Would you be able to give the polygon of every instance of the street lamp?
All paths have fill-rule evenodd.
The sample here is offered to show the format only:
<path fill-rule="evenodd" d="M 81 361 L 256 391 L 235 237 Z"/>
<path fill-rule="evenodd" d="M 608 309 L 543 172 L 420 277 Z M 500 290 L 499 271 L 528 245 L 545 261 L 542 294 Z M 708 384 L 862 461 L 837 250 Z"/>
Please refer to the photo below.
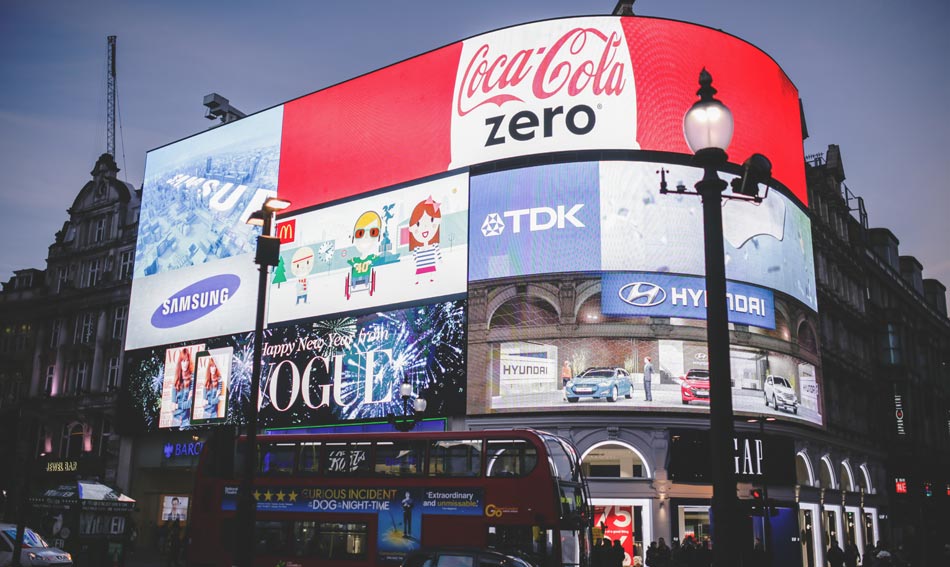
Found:
<path fill-rule="evenodd" d="M 422 420 L 422 416 L 427 406 L 427 402 L 424 397 L 418 396 L 413 400 L 412 399 L 414 392 L 408 377 L 404 376 L 402 382 L 399 387 L 399 393 L 402 404 L 402 416 L 397 416 L 392 413 L 389 417 L 389 421 L 392 427 L 399 431 L 406 432 L 413 430 L 418 422 Z"/>
<path fill-rule="evenodd" d="M 265 322 L 268 272 L 271 266 L 276 266 L 279 262 L 280 239 L 271 235 L 275 213 L 290 206 L 290 201 L 274 197 L 265 200 L 260 210 L 253 213 L 247 220 L 247 224 L 262 227 L 262 231 L 258 239 L 255 260 L 259 267 L 258 294 L 257 299 L 253 358 L 248 406 L 246 413 L 247 423 L 244 466 L 238 497 L 235 555 L 233 563 L 239 567 L 250 567 L 253 563 L 255 543 L 254 533 L 256 505 L 253 495 L 253 479 L 257 462 L 256 445 L 263 334 Z"/>
<path fill-rule="evenodd" d="M 765 473 L 762 480 L 763 500 L 763 509 L 764 513 L 763 517 L 764 545 L 766 555 L 765 564 L 766 567 L 771 567 L 772 563 L 772 547 L 771 512 L 768 493 L 768 477 Z M 759 423 L 759 433 L 761 440 L 764 446 L 765 440 L 764 426 L 766 422 L 774 422 L 777 418 L 770 416 L 758 416 L 760 417 L 746 419 L 748 423 Z"/>
<path fill-rule="evenodd" d="M 732 138 L 734 125 L 731 111 L 713 96 L 717 92 L 712 86 L 712 76 L 703 68 L 699 76 L 699 99 L 684 115 L 684 136 L 693 155 L 692 164 L 704 169 L 704 177 L 694 185 L 695 191 L 688 191 L 684 185 L 676 186 L 675 193 L 698 195 L 702 198 L 705 260 L 706 272 L 707 336 L 710 379 L 710 441 L 713 492 L 711 511 L 711 527 L 714 549 L 713 560 L 716 567 L 740 565 L 739 533 L 735 528 L 738 508 L 733 453 L 734 436 L 724 249 L 721 205 L 723 197 L 760 202 L 757 183 L 769 181 L 772 168 L 767 158 L 758 154 L 751 157 L 743 164 L 743 176 L 732 181 L 733 195 L 722 194 L 729 184 L 718 176 L 718 172 L 728 161 L 726 150 Z M 660 194 L 668 193 L 665 170 L 661 169 Z"/>

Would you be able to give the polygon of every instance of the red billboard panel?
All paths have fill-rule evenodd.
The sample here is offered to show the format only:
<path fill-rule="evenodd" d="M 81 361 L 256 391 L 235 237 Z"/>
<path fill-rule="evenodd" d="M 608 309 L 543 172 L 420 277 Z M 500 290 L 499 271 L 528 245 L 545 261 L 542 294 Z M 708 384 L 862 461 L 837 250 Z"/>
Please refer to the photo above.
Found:
<path fill-rule="evenodd" d="M 740 164 L 752 153 L 764 153 L 773 163 L 773 176 L 804 204 L 806 200 L 798 91 L 778 65 L 766 54 L 742 40 L 716 30 L 681 22 L 648 18 L 607 16 L 558 19 L 507 28 L 464 40 L 287 103 L 284 107 L 278 192 L 300 209 L 450 170 L 506 158 L 563 151 L 604 150 L 647 150 L 689 154 L 681 127 L 684 114 L 697 99 L 698 75 L 704 67 L 712 74 L 719 98 L 734 112 L 735 132 L 729 152 L 731 162 Z"/>

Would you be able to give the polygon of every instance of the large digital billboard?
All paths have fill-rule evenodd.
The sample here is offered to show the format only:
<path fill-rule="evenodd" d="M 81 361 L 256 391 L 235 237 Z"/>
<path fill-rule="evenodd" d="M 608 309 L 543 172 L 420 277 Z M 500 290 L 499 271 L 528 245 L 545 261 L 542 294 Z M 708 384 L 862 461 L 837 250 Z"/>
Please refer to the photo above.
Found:
<path fill-rule="evenodd" d="M 294 204 L 277 218 L 275 232 L 281 241 L 278 265 L 267 274 L 266 342 L 260 417 L 264 427 L 281 428 L 377 420 L 399 409 L 393 389 L 407 376 L 429 402 L 428 416 L 463 415 L 467 396 L 471 413 L 587 407 L 592 401 L 565 395 L 551 406 L 526 396 L 539 381 L 561 387 L 586 368 L 585 348 L 606 348 L 596 363 L 626 372 L 630 388 L 618 383 L 616 408 L 635 398 L 640 361 L 602 358 L 621 342 L 614 335 L 546 334 L 528 319 L 518 321 L 524 336 L 490 329 L 469 357 L 467 295 L 471 289 L 529 282 L 550 288 L 555 280 L 578 276 L 601 295 L 596 315 L 630 327 L 624 333 L 664 351 L 660 375 L 688 374 L 688 364 L 671 364 L 676 336 L 658 337 L 642 320 L 669 321 L 674 329 L 705 317 L 702 205 L 697 197 L 658 193 L 661 168 L 672 186 L 692 187 L 703 175 L 700 169 L 662 162 L 686 163 L 681 119 L 695 99 L 699 71 L 705 67 L 736 120 L 729 156 L 734 167 L 755 151 L 772 160 L 774 188 L 762 203 L 724 202 L 723 219 L 731 323 L 788 341 L 791 315 L 802 303 L 808 320 L 817 309 L 810 221 L 807 217 L 798 92 L 776 63 L 754 46 L 716 30 L 676 21 L 607 16 L 558 19 L 505 28 L 457 42 L 149 152 L 147 160 L 126 346 L 129 356 L 127 385 L 148 426 L 173 428 L 244 422 L 249 391 L 258 272 L 254 254 L 258 231 L 244 221 L 275 193 Z M 819 370 L 787 353 L 745 345 L 734 350 L 734 369 L 743 356 L 771 358 L 775 372 L 757 362 L 756 385 L 738 386 L 737 408 L 753 389 L 774 408 L 794 392 L 798 419 L 821 424 Z M 569 303 L 576 291 L 548 292 Z M 557 353 L 575 351 L 569 364 Z"/>
<path fill-rule="evenodd" d="M 644 162 L 608 161 L 537 166 L 476 176 L 471 179 L 470 281 L 561 272 L 598 271 L 636 271 L 701 276 L 705 274 L 702 204 L 695 195 L 660 194 L 658 169 L 663 167 L 673 184 L 692 187 L 703 175 L 701 168 Z M 727 200 L 723 206 L 723 219 L 726 273 L 730 280 L 782 291 L 817 311 L 811 228 L 807 215 L 791 199 L 774 190 L 760 203 Z"/>
<path fill-rule="evenodd" d="M 259 421 L 263 428 L 287 428 L 384 420 L 390 415 L 402 413 L 402 402 L 398 392 L 402 380 L 409 380 L 417 394 L 428 400 L 427 417 L 464 416 L 467 325 L 464 300 L 450 300 L 385 311 L 371 311 L 269 326 L 264 333 Z M 143 429 L 178 428 L 225 423 L 246 423 L 253 359 L 254 333 L 245 333 L 130 351 L 126 387 Z"/>
<path fill-rule="evenodd" d="M 376 312 L 271 326 L 263 346 L 265 375 L 262 385 L 260 421 L 264 428 L 288 428 L 371 420 L 384 420 L 391 415 L 401 415 L 403 411 L 399 388 L 403 381 L 410 381 L 414 392 L 428 401 L 426 413 L 430 416 L 463 415 L 465 410 L 466 323 L 464 301 L 457 300 L 382 312 Z"/>
<path fill-rule="evenodd" d="M 282 219 L 277 228 L 282 244 L 279 263 L 270 279 L 268 320 L 274 322 L 306 318 L 465 293 L 468 244 L 468 175 L 463 173 L 443 177 Z"/>
<path fill-rule="evenodd" d="M 472 366 L 485 372 L 469 372 L 469 414 L 535 411 L 585 411 L 708 412 L 709 402 L 708 352 L 705 342 L 671 339 L 580 336 L 573 338 L 540 338 L 536 337 L 489 342 L 483 352 L 488 359 Z M 798 357 L 761 348 L 732 346 L 730 352 L 733 409 L 737 414 L 770 415 L 822 425 L 823 421 L 817 370 L 814 365 Z M 648 373 L 645 366 L 648 356 L 653 369 Z"/>
<path fill-rule="evenodd" d="M 284 104 L 279 191 L 299 209 L 458 168 L 506 158 L 570 150 L 644 150 L 690 154 L 683 137 L 682 122 L 686 110 L 696 101 L 697 79 L 703 67 L 713 75 L 719 98 L 732 110 L 736 127 L 729 153 L 732 163 L 740 164 L 754 152 L 765 154 L 772 161 L 774 178 L 803 203 L 807 203 L 798 91 L 768 54 L 733 36 L 695 24 L 649 18 L 604 16 L 558 19 L 515 26 L 469 38 Z M 394 148 L 412 148 L 392 159 Z"/>
<path fill-rule="evenodd" d="M 253 327 L 256 273 L 252 255 L 260 229 L 245 224 L 251 213 L 259 209 L 266 198 L 276 195 L 282 118 L 282 108 L 275 108 L 150 152 L 147 157 L 126 339 L 126 350 L 249 330 Z"/>

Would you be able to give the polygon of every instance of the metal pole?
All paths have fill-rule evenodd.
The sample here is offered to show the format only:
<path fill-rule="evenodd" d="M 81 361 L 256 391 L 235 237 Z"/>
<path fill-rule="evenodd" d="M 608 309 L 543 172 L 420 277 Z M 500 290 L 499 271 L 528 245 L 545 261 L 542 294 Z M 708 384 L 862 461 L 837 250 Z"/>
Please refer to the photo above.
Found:
<path fill-rule="evenodd" d="M 257 438 L 260 378 L 262 363 L 262 345 L 266 306 L 267 279 L 269 268 L 265 263 L 259 263 L 259 275 L 256 319 L 254 337 L 254 347 L 249 397 L 249 406 L 246 413 L 247 422 L 244 464 L 239 491 L 239 497 L 237 509 L 237 521 L 235 555 L 232 564 L 238 567 L 252 567 L 256 540 L 254 535 L 255 527 L 256 504 L 253 494 L 253 483 L 257 460 L 256 436 Z M 274 212 L 262 206 L 263 223 L 262 236 L 270 236 Z"/>
<path fill-rule="evenodd" d="M 704 167 L 704 178 L 694 186 L 702 198 L 706 273 L 707 335 L 710 376 L 710 439 L 713 490 L 711 527 L 713 543 L 713 566 L 718 567 L 734 567 L 741 564 L 736 523 L 737 513 L 736 477 L 734 469 L 734 436 L 725 268 L 721 203 L 722 193 L 728 184 L 718 177 L 717 168 L 725 163 L 727 156 L 723 150 L 701 150 L 696 154 L 697 162 Z"/>
<path fill-rule="evenodd" d="M 763 478 L 764 518 L 764 545 L 766 554 L 765 563 L 766 567 L 771 567 L 773 555 L 772 544 L 771 510 L 768 493 L 768 479 L 766 473 Z M 764 428 L 765 418 L 760 416 L 759 421 L 760 436 L 763 444 L 765 444 L 764 433 Z"/>

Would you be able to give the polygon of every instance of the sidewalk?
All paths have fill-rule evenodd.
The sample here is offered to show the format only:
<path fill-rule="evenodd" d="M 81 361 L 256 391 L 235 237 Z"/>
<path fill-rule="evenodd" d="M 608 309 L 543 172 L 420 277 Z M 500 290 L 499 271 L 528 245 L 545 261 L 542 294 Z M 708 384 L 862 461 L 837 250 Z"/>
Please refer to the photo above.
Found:
<path fill-rule="evenodd" d="M 169 564 L 167 558 L 160 556 L 156 550 L 138 550 L 126 556 L 125 567 L 167 567 Z M 181 561 L 178 565 L 185 565 Z"/>

